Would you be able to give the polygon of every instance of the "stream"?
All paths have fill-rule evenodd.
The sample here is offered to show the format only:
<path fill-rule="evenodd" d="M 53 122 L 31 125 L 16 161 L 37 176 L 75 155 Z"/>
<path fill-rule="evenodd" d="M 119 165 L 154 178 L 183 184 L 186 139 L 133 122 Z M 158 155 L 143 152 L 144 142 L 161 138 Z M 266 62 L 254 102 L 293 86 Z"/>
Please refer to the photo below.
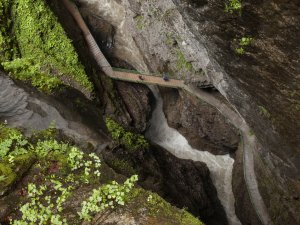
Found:
<path fill-rule="evenodd" d="M 221 203 L 225 210 L 229 224 L 232 225 L 242 225 L 241 224 L 235 213 L 234 201 L 234 196 L 232 190 L 232 172 L 234 160 L 228 155 L 214 155 L 206 151 L 202 151 L 192 148 L 184 137 L 176 130 L 168 126 L 166 118 L 163 112 L 163 102 L 158 89 L 156 86 L 149 86 L 153 93 L 156 99 L 156 106 L 152 114 L 152 117 L 150 121 L 150 126 L 145 135 L 148 139 L 161 146 L 180 159 L 189 159 L 195 161 L 200 161 L 206 163 L 207 167 L 209 168 L 212 181 L 217 191 Z"/>

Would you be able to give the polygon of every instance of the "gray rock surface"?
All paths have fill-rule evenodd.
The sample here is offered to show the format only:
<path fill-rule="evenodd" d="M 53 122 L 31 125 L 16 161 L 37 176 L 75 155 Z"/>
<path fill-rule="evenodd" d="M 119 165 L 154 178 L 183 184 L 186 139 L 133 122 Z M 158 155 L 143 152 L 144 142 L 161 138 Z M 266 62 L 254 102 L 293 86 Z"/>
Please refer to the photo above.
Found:
<path fill-rule="evenodd" d="M 15 85 L 13 81 L 2 72 L 0 72 L 0 122 L 9 124 L 8 126 L 21 128 L 28 134 L 35 130 L 40 130 L 47 129 L 52 123 L 55 124 L 56 128 L 63 131 L 67 135 L 73 138 L 79 143 L 82 142 L 88 142 L 96 146 L 107 139 L 105 136 L 92 130 L 84 124 L 77 113 L 64 107 L 53 99 L 49 102 L 45 97 L 43 100 L 42 96 L 36 97 L 33 92 L 29 92 L 26 90 Z"/>

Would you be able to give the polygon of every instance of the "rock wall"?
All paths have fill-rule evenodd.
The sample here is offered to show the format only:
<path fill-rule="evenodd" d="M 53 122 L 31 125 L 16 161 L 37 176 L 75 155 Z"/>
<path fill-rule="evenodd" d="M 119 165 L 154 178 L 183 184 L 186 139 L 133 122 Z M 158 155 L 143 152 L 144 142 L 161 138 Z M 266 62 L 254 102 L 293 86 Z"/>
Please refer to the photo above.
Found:
<path fill-rule="evenodd" d="M 136 1 L 130 0 L 79 0 L 83 15 L 96 15 L 111 24 L 115 30 L 115 42 L 110 52 L 111 56 L 127 62 L 135 68 L 141 71 L 167 72 L 172 76 L 196 84 L 200 87 L 209 87 L 214 86 L 231 104 L 247 122 L 263 147 L 258 156 L 265 161 L 264 167 L 273 171 L 270 177 L 278 187 L 293 203 L 285 202 L 289 205 L 297 205 L 297 198 L 299 191 L 299 156 L 300 135 L 298 131 L 300 127 L 300 112 L 299 108 L 300 98 L 299 72 L 300 68 L 298 61 L 300 54 L 297 38 L 300 34 L 299 26 L 300 18 L 298 10 L 299 4 L 298 0 L 288 1 L 274 1 L 262 2 L 250 0 L 243 1 L 241 12 L 225 13 L 225 1 L 217 0 L 198 1 L 186 0 L 173 1 L 143 0 Z M 245 54 L 239 54 L 235 52 L 238 40 L 244 37 L 249 37 L 253 38 L 251 45 L 245 47 Z M 297 221 L 295 212 L 300 210 L 296 206 L 289 211 Z M 267 198 L 274 198 L 270 194 Z M 268 189 L 268 185 L 263 188 Z"/>
<path fill-rule="evenodd" d="M 224 154 L 233 153 L 237 148 L 239 141 L 240 141 L 238 131 L 229 123 L 226 120 L 217 110 L 208 104 L 182 91 L 178 91 L 177 89 L 172 89 L 160 88 L 160 92 L 162 96 L 164 104 L 163 105 L 163 109 L 170 126 L 176 129 L 186 137 L 190 145 L 194 148 L 212 152 L 214 154 Z"/>
<path fill-rule="evenodd" d="M 67 11 L 64 6 L 60 1 L 56 0 L 57 1 L 48 1 L 49 5 L 56 14 L 70 38 L 71 38 L 76 49 L 80 53 L 79 57 L 95 86 L 95 102 L 97 106 L 102 108 L 104 114 L 113 118 L 127 128 L 132 129 L 137 132 L 144 132 L 147 126 L 147 122 L 151 113 L 151 92 L 147 87 L 136 84 L 125 84 L 124 82 L 114 81 L 107 77 L 105 75 L 98 67 L 88 49 L 88 47 L 80 30 L 70 14 L 66 13 Z M 98 41 L 103 48 L 107 50 L 107 41 L 112 42 L 111 36 L 114 32 L 114 27 L 100 20 L 90 20 L 90 24 L 95 25 L 95 36 L 99 38 Z M 129 69 L 133 66 L 119 58 L 112 58 L 116 66 L 121 66 Z M 100 32 L 96 33 L 96 28 L 105 29 L 106 33 Z M 106 34 L 102 36 L 98 33 Z"/>
<path fill-rule="evenodd" d="M 107 164 L 119 172 L 128 176 L 132 173 L 138 173 L 140 178 L 139 184 L 144 188 L 156 192 L 165 199 L 180 208 L 187 207 L 188 209 L 193 215 L 198 216 L 205 222 L 212 225 L 223 224 L 227 224 L 226 214 L 218 199 L 216 190 L 211 180 L 209 171 L 205 163 L 179 159 L 160 147 L 153 144 L 148 150 L 141 152 L 130 152 L 121 148 L 106 149 L 102 153 Z"/>

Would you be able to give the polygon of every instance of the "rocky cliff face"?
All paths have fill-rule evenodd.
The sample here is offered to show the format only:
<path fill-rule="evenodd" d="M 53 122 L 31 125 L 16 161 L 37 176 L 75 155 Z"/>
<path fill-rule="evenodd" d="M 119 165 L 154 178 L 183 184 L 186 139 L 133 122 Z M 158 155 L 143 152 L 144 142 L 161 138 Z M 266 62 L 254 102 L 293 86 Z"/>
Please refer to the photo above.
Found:
<path fill-rule="evenodd" d="M 208 224 L 227 224 L 226 214 L 217 196 L 217 192 L 211 180 L 209 171 L 205 163 L 188 160 L 178 159 L 164 149 L 156 145 L 152 145 L 148 150 L 141 152 L 131 152 L 125 149 L 119 148 L 108 149 L 102 152 L 106 163 L 120 173 L 129 176 L 134 172 L 140 175 L 140 185 L 146 189 L 156 192 L 162 197 L 180 208 L 186 207 L 194 215 L 201 218 L 205 222 Z"/>
<path fill-rule="evenodd" d="M 260 152 L 256 152 L 258 158 L 264 162 L 256 167 L 264 167 L 272 172 L 267 178 L 279 188 L 275 195 L 271 195 L 272 190 L 266 185 L 260 187 L 262 192 L 268 192 L 265 202 L 283 206 L 277 211 L 269 207 L 270 214 L 276 219 L 279 211 L 290 211 L 290 221 L 299 221 L 299 217 L 295 213 L 299 208 L 299 152 L 300 138 L 298 130 L 300 126 L 299 93 L 299 75 L 300 68 L 298 59 L 300 54 L 297 38 L 300 34 L 298 25 L 300 21 L 298 1 L 270 1 L 266 2 L 248 1 L 243 1 L 241 12 L 226 13 L 224 1 L 217 0 L 199 1 L 176 1 L 166 0 L 162 1 L 100 0 L 79 0 L 82 12 L 87 18 L 93 15 L 111 24 L 115 30 L 112 34 L 113 46 L 107 54 L 112 58 L 117 58 L 126 62 L 141 71 L 167 72 L 172 76 L 201 87 L 215 87 L 222 94 L 247 122 L 263 147 Z M 243 54 L 238 54 L 237 49 L 241 46 L 240 41 L 246 37 L 251 37 L 252 41 L 250 45 L 243 46 Z M 275 201 L 274 196 L 283 194 L 289 200 Z"/>
<path fill-rule="evenodd" d="M 90 53 L 87 45 L 81 32 L 76 23 L 68 13 L 66 13 L 67 10 L 61 2 L 57 1 L 50 1 L 49 5 L 58 17 L 68 35 L 73 41 L 74 46 L 79 53 L 80 51 L 79 57 L 82 62 L 83 63 L 88 74 L 95 85 L 95 99 L 98 104 L 96 105 L 103 109 L 103 113 L 113 118 L 127 128 L 135 130 L 137 132 L 145 132 L 151 112 L 151 92 L 146 86 L 121 82 L 117 81 L 113 81 L 105 76 L 103 72 L 98 67 Z M 100 19 L 95 15 L 91 14 L 90 24 L 94 27 L 94 33 L 95 37 L 99 38 L 99 45 L 103 48 L 106 53 L 111 49 L 113 40 L 114 29 L 112 25 Z M 131 65 L 119 58 L 110 58 L 114 66 L 131 69 Z M 99 32 L 99 30 L 105 30 L 105 32 Z"/>
<path fill-rule="evenodd" d="M 164 102 L 163 106 L 166 117 L 170 126 L 176 129 L 185 136 L 193 148 L 209 151 L 215 154 L 226 154 L 235 152 L 240 139 L 239 138 L 238 131 L 230 124 L 226 120 L 217 110 L 208 104 L 182 91 L 175 89 L 171 89 L 161 88 L 160 90 Z M 213 93 L 217 95 L 217 92 Z"/>

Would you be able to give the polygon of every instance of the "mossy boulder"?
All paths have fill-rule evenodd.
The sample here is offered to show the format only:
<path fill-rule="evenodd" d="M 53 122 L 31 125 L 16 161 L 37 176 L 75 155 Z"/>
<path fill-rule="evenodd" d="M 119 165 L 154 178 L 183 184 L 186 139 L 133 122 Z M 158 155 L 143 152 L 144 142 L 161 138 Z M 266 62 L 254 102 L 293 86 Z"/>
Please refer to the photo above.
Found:
<path fill-rule="evenodd" d="M 0 163 L 0 196 L 1 196 L 6 193 L 9 189 L 23 177 L 24 173 L 28 171 L 28 170 L 34 162 L 35 158 L 34 154 L 30 153 L 26 154 L 17 156 L 13 159 L 13 163 L 10 163 L 6 161 Z"/>
<path fill-rule="evenodd" d="M 0 196 L 1 196 L 7 192 L 7 191 L 14 183 L 16 181 L 17 175 L 12 169 L 12 168 L 2 163 L 0 163 Z"/>

